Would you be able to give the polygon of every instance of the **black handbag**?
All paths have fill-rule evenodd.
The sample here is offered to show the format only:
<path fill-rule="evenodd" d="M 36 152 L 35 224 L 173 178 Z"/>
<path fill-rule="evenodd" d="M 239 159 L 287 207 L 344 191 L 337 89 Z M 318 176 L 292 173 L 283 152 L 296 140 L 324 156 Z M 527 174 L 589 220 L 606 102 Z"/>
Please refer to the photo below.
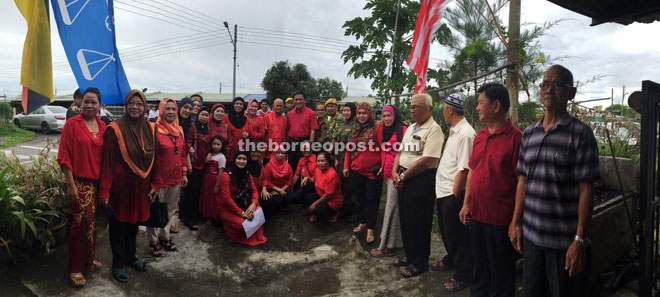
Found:
<path fill-rule="evenodd" d="M 168 215 L 168 205 L 164 202 L 160 202 L 158 198 L 150 205 L 150 215 L 148 219 L 144 222 L 138 224 L 147 227 L 162 228 L 166 226 L 169 220 Z"/>

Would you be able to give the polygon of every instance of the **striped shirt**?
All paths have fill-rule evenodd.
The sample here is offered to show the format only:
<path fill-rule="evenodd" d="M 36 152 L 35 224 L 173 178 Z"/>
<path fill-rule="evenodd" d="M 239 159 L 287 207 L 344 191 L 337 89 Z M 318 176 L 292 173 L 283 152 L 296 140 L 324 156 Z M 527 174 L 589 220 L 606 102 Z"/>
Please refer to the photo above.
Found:
<path fill-rule="evenodd" d="M 566 113 L 560 121 L 545 132 L 542 124 L 543 118 L 525 129 L 520 146 L 519 158 L 516 169 L 516 173 L 527 177 L 523 220 L 522 224 L 524 237 L 539 246 L 552 249 L 566 250 L 573 241 L 577 230 L 579 190 L 579 183 L 594 181 L 600 179 L 598 153 L 596 141 L 591 128 L 579 120 Z"/>

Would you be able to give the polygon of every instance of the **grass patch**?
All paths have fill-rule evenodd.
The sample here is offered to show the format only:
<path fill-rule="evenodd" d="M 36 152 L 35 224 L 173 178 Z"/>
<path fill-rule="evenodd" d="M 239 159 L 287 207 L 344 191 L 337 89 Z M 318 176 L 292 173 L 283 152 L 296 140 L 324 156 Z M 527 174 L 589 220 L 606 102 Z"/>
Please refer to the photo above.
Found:
<path fill-rule="evenodd" d="M 0 124 L 0 148 L 12 147 L 16 145 L 33 139 L 35 135 L 34 132 L 22 129 L 16 126 L 12 122 L 7 124 Z"/>

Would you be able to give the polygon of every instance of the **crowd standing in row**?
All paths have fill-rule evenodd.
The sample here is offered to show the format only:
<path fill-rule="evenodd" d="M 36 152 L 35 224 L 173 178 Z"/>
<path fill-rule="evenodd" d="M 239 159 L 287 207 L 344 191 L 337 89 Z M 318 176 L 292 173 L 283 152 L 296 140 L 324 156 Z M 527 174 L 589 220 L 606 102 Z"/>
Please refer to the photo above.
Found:
<path fill-rule="evenodd" d="M 443 284 L 446 291 L 458 291 L 470 286 L 471 296 L 513 296 L 515 292 L 515 252 L 523 254 L 523 296 L 585 296 L 590 258 L 589 223 L 591 219 L 593 181 L 599 179 L 598 154 L 593 134 L 588 126 L 568 114 L 566 106 L 576 93 L 571 72 L 558 64 L 548 69 L 539 88 L 545 116 L 522 132 L 508 120 L 509 94 L 503 85 L 491 82 L 477 89 L 479 120 L 487 126 L 476 133 L 464 117 L 464 96 L 455 93 L 444 99 L 441 113 L 450 127 L 447 139 L 432 116 L 433 104 L 431 96 L 423 94 L 413 96 L 409 106 L 410 126 L 405 125 L 401 112 L 390 104 L 381 110 L 382 121 L 377 122 L 369 103 L 347 103 L 341 106 L 332 98 L 309 109 L 303 92 L 295 92 L 291 98 L 273 100 L 272 111 L 267 101 L 234 99 L 226 113 L 224 104 L 215 104 L 209 111 L 199 94 L 178 101 L 166 97 L 159 104 L 155 124 L 151 125 L 145 117 L 146 96 L 136 89 L 125 97 L 125 115 L 107 125 L 98 117 L 101 95 L 96 88 L 88 88 L 80 95 L 79 115 L 72 115 L 63 129 L 58 158 L 65 176 L 74 221 L 69 234 L 69 270 L 72 283 L 77 287 L 86 284 L 82 271 L 93 271 L 102 265 L 95 258 L 97 204 L 110 216 L 110 240 L 113 257 L 112 274 L 117 281 L 128 282 L 125 265 L 144 272 L 148 266 L 135 256 L 138 225 L 149 217 L 149 205 L 157 198 L 168 205 L 169 221 L 165 227 L 146 229 L 152 256 L 177 249 L 170 235 L 179 231 L 172 218 L 178 207 L 180 220 L 192 230 L 198 230 L 200 222 L 222 226 L 227 234 L 241 244 L 256 245 L 267 241 L 262 228 L 248 237 L 241 224 L 263 210 L 267 219 L 291 204 L 304 204 L 310 221 L 335 222 L 340 215 L 359 223 L 352 231 L 357 234 L 366 232 L 366 243 L 374 243 L 384 178 L 387 196 L 379 246 L 369 252 L 376 258 L 404 253 L 393 261 L 404 277 L 413 277 L 430 269 L 454 271 L 453 277 Z M 440 234 L 448 255 L 429 266 L 433 212 L 436 207 Z M 276 143 L 276 147 L 263 151 L 242 149 L 247 141 Z M 371 144 L 378 149 L 348 150 L 346 144 L 360 145 Z M 315 144 L 329 145 L 330 150 L 311 151 Z"/>

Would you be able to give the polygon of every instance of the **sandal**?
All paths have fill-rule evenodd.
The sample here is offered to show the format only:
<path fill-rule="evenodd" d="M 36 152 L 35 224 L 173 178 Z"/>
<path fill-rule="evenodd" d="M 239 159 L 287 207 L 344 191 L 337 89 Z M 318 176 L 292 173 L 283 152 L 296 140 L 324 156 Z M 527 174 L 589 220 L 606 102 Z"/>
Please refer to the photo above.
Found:
<path fill-rule="evenodd" d="M 179 232 L 178 228 L 176 226 L 172 225 L 171 227 L 170 225 L 170 233 L 171 233 L 175 234 Z"/>
<path fill-rule="evenodd" d="M 352 229 L 353 233 L 358 234 L 364 232 L 366 229 L 366 224 L 361 224 L 356 227 Z"/>
<path fill-rule="evenodd" d="M 437 271 L 447 270 L 452 268 L 452 266 L 446 265 L 445 264 L 442 260 L 441 260 L 434 263 L 431 266 L 432 270 L 439 270 Z"/>
<path fill-rule="evenodd" d="M 146 272 L 147 270 L 147 264 L 141 260 L 139 259 L 138 259 L 131 263 L 130 262 L 130 266 L 136 270 L 142 272 Z"/>
<path fill-rule="evenodd" d="M 70 280 L 74 288 L 80 288 L 86 285 L 86 281 L 82 273 L 78 272 L 79 273 L 71 273 L 70 276 Z"/>
<path fill-rule="evenodd" d="M 91 264 L 87 267 L 87 271 L 90 272 L 94 272 L 98 269 L 102 268 L 103 267 L 102 263 L 95 259 L 96 260 L 93 260 L 92 264 Z"/>
<path fill-rule="evenodd" d="M 160 239 L 159 242 L 165 249 L 166 251 L 173 252 L 177 251 L 177 247 L 175 245 L 171 240 L 172 239 Z"/>
<path fill-rule="evenodd" d="M 452 278 L 452 279 L 445 283 L 444 284 L 444 289 L 449 292 L 456 292 L 464 289 L 469 286 L 468 285 L 468 284 L 463 282 L 457 281 L 456 280 Z"/>
<path fill-rule="evenodd" d="M 155 257 L 161 257 L 162 255 L 161 249 L 159 245 L 156 243 L 149 243 L 151 255 Z"/>
<path fill-rule="evenodd" d="M 125 268 L 112 268 L 113 277 L 119 282 L 122 283 L 127 283 L 128 281 L 128 276 L 126 271 Z"/>
<path fill-rule="evenodd" d="M 375 248 L 370 250 L 370 255 L 374 257 L 378 258 L 395 255 L 398 252 L 394 249 L 385 248 L 383 249 L 379 248 Z"/>
<path fill-rule="evenodd" d="M 400 269 L 400 274 L 404 277 L 408 278 L 412 277 L 417 276 L 427 271 L 418 269 L 413 265 L 412 264 Z"/>
<path fill-rule="evenodd" d="M 406 257 L 396 257 L 393 262 L 393 265 L 396 266 L 408 266 L 409 263 L 408 262 Z"/>

